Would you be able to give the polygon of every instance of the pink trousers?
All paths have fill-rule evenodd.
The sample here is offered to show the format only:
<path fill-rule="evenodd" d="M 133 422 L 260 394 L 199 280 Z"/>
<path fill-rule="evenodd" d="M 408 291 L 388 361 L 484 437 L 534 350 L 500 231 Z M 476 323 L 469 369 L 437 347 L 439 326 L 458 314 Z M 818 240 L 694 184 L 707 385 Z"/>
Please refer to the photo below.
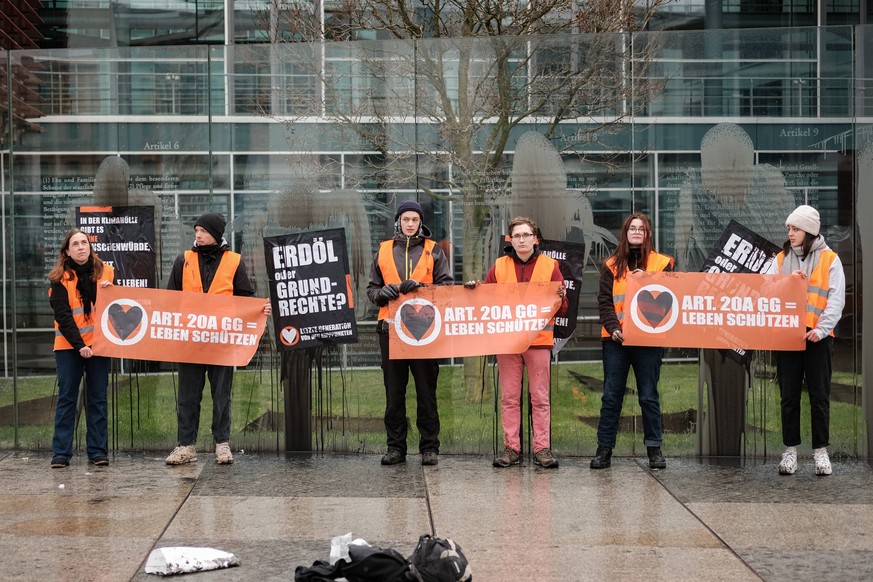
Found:
<path fill-rule="evenodd" d="M 533 451 L 537 452 L 550 447 L 550 407 L 549 394 L 551 350 L 531 348 L 521 354 L 513 355 L 497 355 L 497 360 L 501 393 L 501 414 L 505 446 L 519 452 L 521 448 L 520 438 L 522 385 L 524 368 L 527 368 L 528 379 L 532 408 L 533 438 Z"/>

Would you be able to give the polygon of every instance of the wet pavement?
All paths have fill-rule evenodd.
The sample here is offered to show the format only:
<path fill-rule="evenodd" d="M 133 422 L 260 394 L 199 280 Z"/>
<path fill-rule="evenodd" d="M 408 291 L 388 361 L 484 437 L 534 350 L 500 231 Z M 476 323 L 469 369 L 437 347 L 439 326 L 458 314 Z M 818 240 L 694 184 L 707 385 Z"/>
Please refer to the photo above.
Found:
<path fill-rule="evenodd" d="M 452 538 L 460 545 L 471 563 L 474 581 L 679 580 L 873 580 L 873 469 L 866 461 L 835 461 L 833 476 L 815 477 L 811 458 L 802 459 L 797 475 L 778 476 L 776 460 L 669 459 L 667 470 L 649 472 L 643 459 L 614 458 L 611 469 L 591 471 L 588 458 L 562 458 L 559 470 L 545 470 L 528 463 L 506 469 L 491 468 L 490 458 L 442 455 L 437 467 L 421 467 L 418 456 L 409 456 L 407 464 L 382 468 L 376 455 L 318 455 L 290 456 L 237 454 L 233 466 L 216 466 L 213 455 L 200 453 L 198 463 L 167 468 L 161 454 L 116 454 L 107 468 L 94 468 L 77 456 L 67 469 L 49 469 L 50 453 L 0 452 L 0 580 L 154 581 L 162 578 L 144 573 L 145 560 L 154 548 L 178 546 L 210 547 L 234 553 L 242 563 L 239 567 L 177 576 L 178 580 L 293 580 L 294 568 L 329 558 L 331 537 L 350 532 L 374 545 L 393 548 L 408 557 L 422 533 Z"/>

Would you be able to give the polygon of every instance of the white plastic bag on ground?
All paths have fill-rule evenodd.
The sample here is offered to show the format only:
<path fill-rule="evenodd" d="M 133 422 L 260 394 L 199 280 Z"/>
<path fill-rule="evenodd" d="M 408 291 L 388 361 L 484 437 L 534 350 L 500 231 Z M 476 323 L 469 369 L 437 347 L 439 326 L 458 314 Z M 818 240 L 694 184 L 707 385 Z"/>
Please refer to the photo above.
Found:
<path fill-rule="evenodd" d="M 238 566 L 241 561 L 232 553 L 210 548 L 184 547 L 167 547 L 153 550 L 149 556 L 145 566 L 145 572 L 149 574 L 166 575 L 171 575 L 205 571 Z"/>
<path fill-rule="evenodd" d="M 360 538 L 352 540 L 352 532 L 332 538 L 331 543 L 331 547 L 329 560 L 329 564 L 333 565 L 341 559 L 347 561 L 351 561 L 349 554 L 349 545 L 356 545 L 371 546 L 368 542 Z"/>

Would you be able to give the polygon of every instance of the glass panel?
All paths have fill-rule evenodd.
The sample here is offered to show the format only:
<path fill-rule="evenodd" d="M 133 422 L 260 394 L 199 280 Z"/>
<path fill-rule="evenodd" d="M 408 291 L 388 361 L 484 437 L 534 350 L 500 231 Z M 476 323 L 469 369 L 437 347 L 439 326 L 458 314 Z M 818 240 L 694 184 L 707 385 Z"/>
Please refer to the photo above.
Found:
<path fill-rule="evenodd" d="M 715 34 L 701 31 L 678 34 L 642 34 L 634 37 L 643 50 L 655 50 L 658 57 L 644 73 L 643 79 L 663 90 L 654 97 L 651 107 L 652 114 L 672 116 L 729 115 L 781 117 L 814 116 L 824 113 L 835 116 L 844 115 L 851 97 L 851 52 L 843 49 L 851 44 L 848 28 L 835 27 L 830 29 L 779 29 L 763 31 L 745 30 L 734 34 L 726 32 Z M 818 61 L 816 50 L 820 47 L 828 47 Z"/>
<path fill-rule="evenodd" d="M 862 378 L 871 378 L 872 372 L 870 366 L 873 361 L 873 342 L 861 340 L 861 331 L 873 329 L 873 309 L 863 307 L 862 297 L 864 288 L 873 286 L 873 270 L 863 263 L 863 256 L 870 257 L 873 246 L 873 234 L 866 225 L 873 210 L 873 193 L 868 186 L 873 178 L 873 125 L 868 120 L 873 107 L 869 91 L 873 85 L 873 26 L 859 26 L 854 29 L 857 41 L 855 59 L 859 66 L 856 71 L 855 122 L 852 135 L 845 138 L 841 143 L 846 151 L 840 167 L 839 178 L 839 207 L 844 208 L 854 200 L 856 205 L 849 218 L 838 212 L 838 224 L 846 224 L 854 226 L 850 245 L 855 251 L 852 270 L 847 270 L 847 292 L 850 287 L 853 292 L 847 294 L 847 311 L 851 310 L 853 329 L 848 352 L 853 356 L 854 366 L 847 362 L 841 362 L 840 370 L 853 370 L 854 375 L 845 374 L 840 381 L 853 387 L 852 410 L 856 412 L 857 426 L 867 428 L 858 430 L 858 437 L 861 442 L 861 449 L 869 457 L 873 448 L 873 408 L 868 397 L 860 397 L 861 390 L 869 392 L 869 380 L 863 385 Z M 837 429 L 849 436 L 854 431 L 847 426 Z"/>
<path fill-rule="evenodd" d="M 3 224 L 14 246 L 3 272 L 4 376 L 0 382 L 0 447 L 49 448 L 56 374 L 52 346 L 54 316 L 46 298 L 46 274 L 58 259 L 60 243 L 80 206 L 147 206 L 154 211 L 158 284 L 164 287 L 178 255 L 193 243 L 193 223 L 202 212 L 223 212 L 228 222 L 225 239 L 241 255 L 258 296 L 266 297 L 270 286 L 262 238 L 330 227 L 345 228 L 360 341 L 310 352 L 280 352 L 269 329 L 253 362 L 236 372 L 232 434 L 234 449 L 281 450 L 289 446 L 285 426 L 304 420 L 316 449 L 383 452 L 385 392 L 376 325 L 378 310 L 365 294 L 379 243 L 395 234 L 395 213 L 401 201 L 416 200 L 456 282 L 483 278 L 503 251 L 509 218 L 527 214 L 541 226 L 545 238 L 583 244 L 577 328 L 551 368 L 552 446 L 559 455 L 593 455 L 603 380 L 598 302 L 600 268 L 618 243 L 624 218 L 636 210 L 651 217 L 656 249 L 675 257 L 680 271 L 698 271 L 731 218 L 778 244 L 785 242 L 785 217 L 801 202 L 818 208 L 827 242 L 837 250 L 847 275 L 847 306 L 836 332 L 831 442 L 834 452 L 854 456 L 863 451 L 860 367 L 864 359 L 859 342 L 862 232 L 853 227 L 865 199 L 855 185 L 865 183 L 871 129 L 849 116 L 869 117 L 869 72 L 854 70 L 873 61 L 869 27 L 642 33 L 630 36 L 556 36 L 444 39 L 187 47 L 17 51 L 10 56 L 31 75 L 25 116 L 13 117 L 0 106 L 5 125 L 16 123 L 14 149 L 2 131 Z M 670 348 L 661 370 L 660 391 L 667 454 L 771 455 L 782 447 L 778 392 L 772 355 L 757 353 L 748 368 L 730 368 L 695 348 Z M 175 444 L 178 377 L 173 364 L 117 361 L 110 386 L 110 437 L 113 448 L 165 449 Z M 493 357 L 441 360 L 438 393 L 442 452 L 489 455 L 501 446 L 496 365 Z M 644 452 L 637 379 L 630 375 L 616 454 Z M 201 3 L 165 32 L 203 40 L 219 33 L 201 19 L 221 6 Z M 236 38 L 264 38 L 256 15 L 236 21 Z M 407 398 L 410 452 L 418 446 L 415 399 Z M 204 405 L 199 441 L 209 442 L 211 406 Z M 299 415 L 294 396 L 311 397 L 311 414 Z M 306 35 L 283 24 L 273 32 L 298 41 Z M 357 36 L 334 18 L 330 34 Z M 12 424 L 12 402 L 19 404 L 18 425 Z M 158 25 L 142 22 L 131 37 Z M 265 3 L 245 4 L 251 14 Z M 699 7 L 685 10 L 700 19 Z"/>

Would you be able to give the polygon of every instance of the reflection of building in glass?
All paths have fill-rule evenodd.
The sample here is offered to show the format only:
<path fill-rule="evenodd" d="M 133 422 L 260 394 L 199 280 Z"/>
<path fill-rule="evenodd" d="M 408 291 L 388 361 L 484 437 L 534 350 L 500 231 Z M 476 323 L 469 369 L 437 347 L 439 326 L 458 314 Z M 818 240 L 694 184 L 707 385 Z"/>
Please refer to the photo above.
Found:
<path fill-rule="evenodd" d="M 794 198 L 785 187 L 784 178 L 778 169 L 766 164 L 756 164 L 754 147 L 750 138 L 742 128 L 734 124 L 722 123 L 709 130 L 701 141 L 700 147 L 701 165 L 699 172 L 689 172 L 688 180 L 681 187 L 674 229 L 675 254 L 680 270 L 698 272 L 727 225 L 733 219 L 779 246 L 786 239 L 784 220 L 796 206 Z"/>
<path fill-rule="evenodd" d="M 370 231 L 351 235 L 375 243 L 387 233 L 396 200 L 418 198 L 428 214 L 427 222 L 451 256 L 456 277 L 461 278 L 465 208 L 447 185 L 458 181 L 459 167 L 432 153 L 442 138 L 440 123 L 423 114 L 415 84 L 421 73 L 388 58 L 378 77 L 362 61 L 388 46 L 375 31 L 349 30 L 336 15 L 337 2 L 233 2 L 229 0 L 164 3 L 95 3 L 0 0 L 2 31 L 29 29 L 4 25 L 14 4 L 40 34 L 21 36 L 17 45 L 1 39 L 3 73 L 11 66 L 13 117 L 0 98 L 0 118 L 19 127 L 11 154 L 4 124 L 0 139 L 6 219 L 14 211 L 15 267 L 3 273 L 18 295 L 4 310 L 15 313 L 19 370 L 50 370 L 51 317 L 45 297 L 46 244 L 60 238 L 74 206 L 94 203 L 95 176 L 106 157 L 119 156 L 129 165 L 129 188 L 150 192 L 161 217 L 162 255 L 172 257 L 190 243 L 190 222 L 206 210 L 223 212 L 232 223 L 231 245 L 250 256 L 258 255 L 258 234 L 287 226 L 283 215 L 315 216 L 312 206 L 337 200 L 317 193 L 355 192 L 354 215 L 338 221 L 350 228 L 365 221 Z M 581 116 L 561 124 L 551 144 L 559 150 L 564 176 L 550 174 L 533 184 L 550 195 L 509 193 L 506 183 L 525 132 L 542 133 L 549 119 L 532 119 L 516 126 L 509 142 L 499 145 L 504 165 L 494 170 L 495 209 L 532 214 L 554 237 L 583 235 L 592 256 L 604 255 L 624 216 L 637 209 L 653 217 L 658 250 L 675 255 L 681 270 L 696 270 L 730 218 L 778 244 L 784 240 L 784 218 L 796 203 L 811 203 L 821 211 L 824 232 L 840 234 L 839 250 L 844 262 L 854 260 L 855 153 L 869 145 L 869 127 L 855 121 L 871 114 L 870 78 L 868 2 L 786 5 L 774 13 L 770 6 L 720 2 L 671 2 L 631 44 L 657 51 L 643 75 L 657 80 L 643 107 L 606 132 L 589 134 L 602 120 Z M 577 342 L 562 350 L 562 358 L 598 359 L 595 301 L 596 261 L 592 259 L 583 284 Z M 548 77 L 561 62 L 588 60 L 579 35 L 549 37 L 540 55 L 519 67 L 520 78 Z M 383 149 L 373 149 L 352 130 L 324 122 L 366 107 L 380 108 L 388 114 L 367 128 L 384 136 Z M 367 40 L 373 43 L 306 44 L 312 30 L 324 31 L 324 40 Z M 480 57 L 469 77 L 484 75 L 492 61 Z M 298 176 L 288 169 L 304 164 L 316 178 Z M 6 375 L 12 372 L 10 341 L 3 353 Z M 364 335 L 358 350 L 378 353 Z M 295 43 L 266 44 L 268 38 Z M 327 92 L 323 78 L 336 84 Z M 7 340 L 14 324 L 6 320 Z M 446 70 L 457 66 L 449 55 Z M 412 54 L 412 42 L 400 47 Z"/>
<path fill-rule="evenodd" d="M 98 12 L 129 11 L 129 20 L 96 18 L 89 28 L 63 27 L 81 21 L 77 7 L 46 9 L 45 46 L 104 46 L 96 38 L 109 35 L 121 49 L 82 49 L 73 54 L 34 50 L 18 58 L 15 72 L 38 82 L 41 133 L 25 133 L 15 150 L 18 257 L 36 254 L 47 213 L 29 209 L 49 204 L 61 222 L 78 197 L 89 197 L 99 164 L 107 157 L 121 154 L 129 165 L 131 187 L 152 191 L 163 203 L 163 240 L 182 246 L 180 227 L 207 209 L 221 212 L 233 220 L 300 185 L 288 168 L 298 163 L 317 167 L 317 189 L 358 192 L 367 211 L 374 239 L 384 233 L 394 200 L 424 196 L 425 186 L 436 195 L 422 201 L 433 216 L 429 223 L 452 255 L 456 275 L 462 271 L 463 205 L 450 200 L 448 183 L 457 179 L 458 167 L 418 153 L 386 154 L 369 150 L 354 132 L 318 121 L 320 112 L 346 112 L 369 102 L 388 109 L 387 124 L 377 128 L 393 146 L 429 151 L 439 140 L 438 128 L 415 120 L 415 93 L 404 71 L 385 70 L 391 81 L 381 83 L 356 62 L 353 43 L 340 52 L 319 50 L 319 44 L 237 44 L 231 51 L 210 45 L 221 32 L 225 9 L 221 2 L 200 2 L 167 20 L 169 35 L 156 29 L 154 12 L 129 6 L 102 7 Z M 834 152 L 850 148 L 854 129 L 843 117 L 853 91 L 852 67 L 835 68 L 822 92 L 814 67 L 805 69 L 810 77 L 798 93 L 796 64 L 853 53 L 851 29 L 731 31 L 729 39 L 741 49 L 735 55 L 716 41 L 719 33 L 692 31 L 657 35 L 662 56 L 655 59 L 649 73 L 663 78 L 664 88 L 647 103 L 647 121 L 633 117 L 604 135 L 586 134 L 595 122 L 564 123 L 553 145 L 569 148 L 560 155 L 567 176 L 558 207 L 542 197 L 524 203 L 518 189 L 510 195 L 519 211 L 525 204 L 561 232 L 602 230 L 585 248 L 598 256 L 626 213 L 637 208 L 652 215 L 659 249 L 675 254 L 682 270 L 695 270 L 730 217 L 779 244 L 783 236 L 784 195 L 819 206 L 827 229 L 845 210 L 845 194 L 839 196 Z M 655 29 L 693 28 L 703 21 L 700 8 L 687 6 L 681 12 L 671 8 L 656 19 Z M 46 330 L 50 323 L 46 310 L 37 308 L 43 273 L 21 268 L 37 317 L 25 334 Z M 235 40 L 256 41 L 261 13 L 237 6 L 233 27 Z M 567 53 L 568 37 L 555 37 L 545 49 L 549 56 L 531 60 L 531 75 Z M 505 181 L 519 142 L 508 142 L 500 180 Z M 593 317 L 593 290 L 583 286 L 582 316 Z M 337 93 L 326 95 L 318 71 L 338 79 Z M 542 130 L 537 119 L 519 126 L 517 136 Z M 333 24 L 330 1 L 315 18 Z M 802 111 L 818 115 L 797 119 L 797 94 L 804 98 Z M 235 228 L 231 244 L 238 248 L 247 237 Z M 718 111 L 743 125 L 719 125 Z M 706 41 L 708 48 L 702 65 L 695 49 Z M 724 14 L 741 22 L 744 16 L 724 8 Z M 401 83 L 389 96 L 384 85 Z M 127 32 L 110 28 L 124 23 L 131 27 Z M 163 253 L 172 256 L 181 248 L 166 248 Z M 189 44 L 163 50 L 161 44 Z M 769 117 L 757 118 L 765 104 Z M 230 223 L 244 229 L 245 219 Z M 764 24 L 752 17 L 749 27 Z M 826 114 L 840 110 L 838 119 Z"/>

